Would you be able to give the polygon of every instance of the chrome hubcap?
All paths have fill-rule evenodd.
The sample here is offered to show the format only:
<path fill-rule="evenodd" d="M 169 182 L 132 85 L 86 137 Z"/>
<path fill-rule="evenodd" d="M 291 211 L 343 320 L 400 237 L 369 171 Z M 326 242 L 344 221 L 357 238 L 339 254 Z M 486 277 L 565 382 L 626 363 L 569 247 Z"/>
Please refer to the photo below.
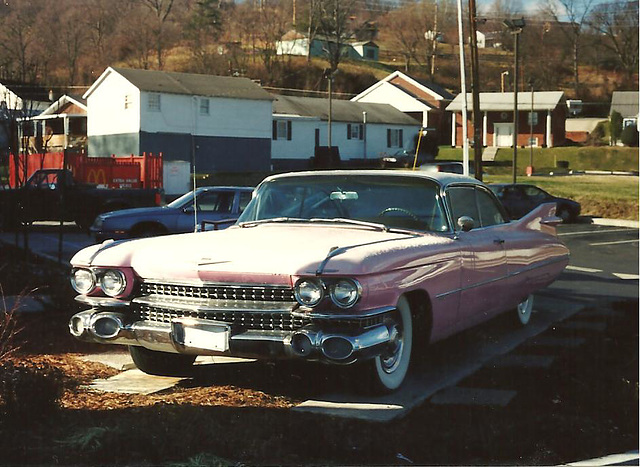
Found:
<path fill-rule="evenodd" d="M 398 366 L 400 364 L 403 347 L 403 340 L 401 331 L 396 323 L 389 331 L 390 336 L 387 351 L 385 354 L 381 355 L 381 361 L 383 370 L 387 373 L 392 373 Z"/>

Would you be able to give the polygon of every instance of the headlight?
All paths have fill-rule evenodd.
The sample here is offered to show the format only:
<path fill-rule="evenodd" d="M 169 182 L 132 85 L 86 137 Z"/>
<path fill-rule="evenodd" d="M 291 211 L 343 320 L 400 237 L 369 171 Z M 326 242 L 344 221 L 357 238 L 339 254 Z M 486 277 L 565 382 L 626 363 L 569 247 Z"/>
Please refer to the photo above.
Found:
<path fill-rule="evenodd" d="M 125 290 L 126 286 L 126 280 L 124 275 L 121 271 L 115 270 L 108 270 L 100 277 L 100 286 L 103 292 L 107 295 L 114 297 L 119 295 Z"/>
<path fill-rule="evenodd" d="M 321 282 L 310 279 L 300 279 L 296 284 L 294 290 L 296 299 L 300 305 L 313 307 L 317 305 L 322 299 L 324 296 L 324 288 Z"/>
<path fill-rule="evenodd" d="M 358 282 L 351 279 L 340 279 L 331 287 L 330 294 L 333 303 L 339 307 L 344 308 L 348 308 L 354 305 L 359 299 L 362 293 L 362 288 Z"/>
<path fill-rule="evenodd" d="M 87 269 L 76 269 L 72 271 L 71 278 L 71 284 L 75 291 L 81 294 L 88 294 L 94 289 L 96 284 L 96 280 L 94 275 L 92 271 Z"/>

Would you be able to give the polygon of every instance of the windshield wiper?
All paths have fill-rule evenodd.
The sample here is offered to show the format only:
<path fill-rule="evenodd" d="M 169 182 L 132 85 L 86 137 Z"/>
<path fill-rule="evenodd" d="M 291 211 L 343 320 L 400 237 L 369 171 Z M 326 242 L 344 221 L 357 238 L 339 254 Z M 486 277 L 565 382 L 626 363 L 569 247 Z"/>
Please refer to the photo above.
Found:
<path fill-rule="evenodd" d="M 345 218 L 315 218 L 307 219 L 303 218 L 279 217 L 278 218 L 262 219 L 261 220 L 249 221 L 238 224 L 240 228 L 251 227 L 261 224 L 274 223 L 319 223 L 342 224 L 346 224 L 364 227 L 368 227 L 380 231 L 385 232 L 417 235 L 424 234 L 424 232 L 419 230 L 404 229 L 389 227 L 385 224 L 377 223 Z"/>
<path fill-rule="evenodd" d="M 271 223 L 276 223 L 299 222 L 309 222 L 309 219 L 296 218 L 288 217 L 275 217 L 277 218 L 272 218 L 250 221 L 242 222 L 237 225 L 242 228 L 248 227 L 252 227 L 256 225 Z"/>

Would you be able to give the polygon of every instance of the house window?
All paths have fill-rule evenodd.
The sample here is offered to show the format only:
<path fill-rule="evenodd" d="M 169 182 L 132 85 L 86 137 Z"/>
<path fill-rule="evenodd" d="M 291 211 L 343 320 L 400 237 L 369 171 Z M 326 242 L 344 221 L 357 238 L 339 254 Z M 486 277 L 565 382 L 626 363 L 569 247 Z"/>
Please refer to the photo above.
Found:
<path fill-rule="evenodd" d="M 538 113 L 536 112 L 528 112 L 528 124 L 531 125 L 537 125 L 538 123 Z"/>
<path fill-rule="evenodd" d="M 210 115 L 210 100 L 207 98 L 201 98 L 200 101 L 200 115 L 202 115 L 206 116 Z"/>
<path fill-rule="evenodd" d="M 124 96 L 124 109 L 130 109 L 132 106 L 132 99 L 131 95 L 128 94 Z"/>
<path fill-rule="evenodd" d="M 272 140 L 292 140 L 292 122 L 289 120 L 273 120 L 273 129 Z"/>
<path fill-rule="evenodd" d="M 153 93 L 148 95 L 148 110 L 152 112 L 160 112 L 161 110 L 161 95 L 156 93 Z"/>
<path fill-rule="evenodd" d="M 387 147 L 392 148 L 398 147 L 399 148 L 403 147 L 403 129 L 387 129 Z"/>
<path fill-rule="evenodd" d="M 351 139 L 362 140 L 363 138 L 363 125 L 361 124 L 348 124 L 347 127 L 347 139 Z"/>

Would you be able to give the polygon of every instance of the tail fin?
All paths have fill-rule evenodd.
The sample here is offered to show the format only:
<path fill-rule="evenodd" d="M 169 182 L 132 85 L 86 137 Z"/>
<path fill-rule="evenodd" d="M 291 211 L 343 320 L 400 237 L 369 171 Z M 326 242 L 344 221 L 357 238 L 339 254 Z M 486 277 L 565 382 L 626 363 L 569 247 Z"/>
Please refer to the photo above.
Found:
<path fill-rule="evenodd" d="M 556 216 L 556 205 L 555 201 L 550 203 L 546 203 L 539 206 L 515 222 L 518 228 L 525 228 L 531 230 L 538 230 L 555 236 L 557 235 L 556 226 L 562 223 L 562 219 Z"/>

